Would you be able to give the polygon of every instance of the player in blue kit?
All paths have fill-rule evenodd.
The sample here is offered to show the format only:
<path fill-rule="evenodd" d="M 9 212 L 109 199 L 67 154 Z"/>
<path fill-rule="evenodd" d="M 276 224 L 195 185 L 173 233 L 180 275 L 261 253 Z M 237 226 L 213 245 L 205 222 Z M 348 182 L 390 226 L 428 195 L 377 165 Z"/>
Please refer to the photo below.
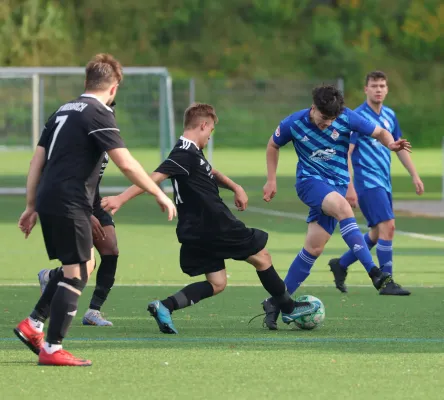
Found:
<path fill-rule="evenodd" d="M 297 112 L 284 119 L 277 128 L 267 145 L 267 181 L 264 187 L 264 201 L 269 202 L 277 193 L 276 174 L 280 148 L 291 141 L 296 151 L 299 160 L 297 165 L 296 190 L 299 197 L 310 209 L 307 220 L 308 230 L 303 248 L 290 266 L 285 281 L 289 293 L 293 294 L 309 275 L 314 262 L 320 255 L 339 221 L 341 236 L 365 268 L 377 290 L 383 289 L 393 291 L 401 290 L 400 286 L 395 283 L 388 272 L 382 272 L 375 264 L 362 234 L 359 229 L 352 208 L 345 198 L 349 182 L 349 173 L 347 159 L 351 131 L 375 138 L 391 151 L 410 150 L 410 143 L 403 139 L 394 140 L 390 132 L 345 107 L 342 93 L 333 86 L 319 86 L 312 91 L 313 103 L 311 107 Z M 269 329 L 277 329 L 276 321 L 280 311 L 273 299 L 269 298 L 262 302 L 266 315 L 264 321 Z"/>
<path fill-rule="evenodd" d="M 392 189 L 390 172 L 391 162 L 391 152 L 374 139 L 356 132 L 351 135 L 349 151 L 349 169 L 354 171 L 354 182 L 350 182 L 346 197 L 352 207 L 356 207 L 358 203 L 361 210 L 367 221 L 370 231 L 365 234 L 364 238 L 367 246 L 370 250 L 376 245 L 376 253 L 381 270 L 392 274 L 393 255 L 392 250 L 392 242 L 395 230 L 395 226 L 392 202 Z M 363 117 L 379 126 L 387 129 L 396 141 L 401 138 L 402 133 L 394 111 L 382 104 L 388 92 L 387 77 L 382 71 L 373 71 L 366 76 L 365 92 L 367 96 L 366 102 L 354 110 Z M 348 267 L 358 259 L 352 251 L 347 251 L 342 257 L 330 260 L 329 264 L 334 276 L 336 287 L 342 292 L 347 292 L 345 281 Z M 398 157 L 412 178 L 416 193 L 420 196 L 424 191 L 424 186 L 411 159 L 409 152 L 402 150 L 397 153 Z M 378 292 L 382 295 L 410 295 L 409 291 L 405 290 L 393 292 L 384 288 Z"/>

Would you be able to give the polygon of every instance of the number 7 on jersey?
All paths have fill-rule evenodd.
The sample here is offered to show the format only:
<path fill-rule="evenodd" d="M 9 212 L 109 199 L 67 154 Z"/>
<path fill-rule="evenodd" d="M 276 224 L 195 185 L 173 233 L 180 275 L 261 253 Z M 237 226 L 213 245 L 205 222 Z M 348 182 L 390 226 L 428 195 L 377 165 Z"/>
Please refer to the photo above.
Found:
<path fill-rule="evenodd" d="M 57 116 L 55 123 L 57 124 L 57 126 L 54 132 L 53 138 L 48 152 L 48 156 L 47 158 L 49 161 L 54 145 L 56 140 L 61 129 L 66 122 L 68 117 L 67 115 L 63 116 Z"/>

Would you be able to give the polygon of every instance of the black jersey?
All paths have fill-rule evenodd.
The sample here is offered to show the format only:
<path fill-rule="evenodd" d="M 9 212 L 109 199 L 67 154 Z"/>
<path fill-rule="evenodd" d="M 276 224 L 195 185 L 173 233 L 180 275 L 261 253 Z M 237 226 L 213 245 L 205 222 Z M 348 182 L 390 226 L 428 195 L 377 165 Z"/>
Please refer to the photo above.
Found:
<path fill-rule="evenodd" d="M 195 143 L 185 138 L 181 137 L 165 161 L 158 167 L 156 171 L 170 176 L 174 190 L 174 197 L 178 212 L 177 236 L 181 243 L 192 242 L 196 240 L 203 241 L 210 241 L 238 228 L 243 229 L 245 225 L 235 217 L 224 203 L 219 194 L 219 188 L 212 174 L 212 168 L 202 152 Z"/>
<path fill-rule="evenodd" d="M 47 121 L 38 145 L 44 147 L 46 151 L 46 160 L 37 192 L 37 211 L 42 213 L 65 216 L 71 218 L 89 218 L 92 212 L 93 203 L 103 164 L 104 153 L 112 149 L 125 147 L 116 124 L 113 109 L 105 105 L 93 95 L 85 94 L 74 100 L 61 106 Z"/>

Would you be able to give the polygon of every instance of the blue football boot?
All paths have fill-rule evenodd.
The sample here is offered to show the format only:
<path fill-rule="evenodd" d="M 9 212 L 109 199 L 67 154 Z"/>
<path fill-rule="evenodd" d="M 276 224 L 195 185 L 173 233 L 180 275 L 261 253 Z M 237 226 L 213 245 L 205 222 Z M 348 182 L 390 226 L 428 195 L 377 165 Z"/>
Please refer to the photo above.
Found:
<path fill-rule="evenodd" d="M 161 332 L 168 334 L 178 334 L 178 332 L 174 326 L 173 322 L 171 318 L 171 314 L 169 310 L 158 300 L 149 303 L 148 308 L 149 313 L 154 317 L 158 325 Z"/>
<path fill-rule="evenodd" d="M 282 321 L 287 324 L 294 322 L 297 318 L 314 313 L 318 310 L 320 306 L 319 302 L 295 302 L 295 307 L 291 314 L 287 314 L 282 312 Z"/>

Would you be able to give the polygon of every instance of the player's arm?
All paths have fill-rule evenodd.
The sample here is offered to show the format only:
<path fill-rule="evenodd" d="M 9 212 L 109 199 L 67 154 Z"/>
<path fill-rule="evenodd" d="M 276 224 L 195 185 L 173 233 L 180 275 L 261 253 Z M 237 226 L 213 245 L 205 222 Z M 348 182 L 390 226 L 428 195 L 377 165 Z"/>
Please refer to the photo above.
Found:
<path fill-rule="evenodd" d="M 387 130 L 364 118 L 357 113 L 347 108 L 347 112 L 349 119 L 349 126 L 350 130 L 354 132 L 358 132 L 364 135 L 370 136 L 378 140 L 382 144 L 390 150 L 396 152 L 404 150 L 411 152 L 411 144 L 405 139 L 401 139 L 395 140 L 392 134 Z"/>
<path fill-rule="evenodd" d="M 146 192 L 137 185 L 133 185 L 120 194 L 116 196 L 110 196 L 102 198 L 101 206 L 105 211 L 109 211 L 114 215 L 123 205 L 132 199 Z M 151 179 L 158 185 L 164 180 L 169 178 L 168 175 L 157 172 L 153 172 L 151 175 Z"/>
<path fill-rule="evenodd" d="M 263 201 L 269 202 L 276 195 L 277 187 L 276 176 L 279 158 L 279 152 L 280 148 L 289 142 L 292 138 L 291 132 L 287 124 L 287 120 L 283 120 L 269 140 L 267 145 L 266 154 L 267 176 L 267 181 L 263 189 Z"/>
<path fill-rule="evenodd" d="M 172 220 L 177 214 L 177 210 L 171 200 L 161 189 L 148 175 L 140 164 L 130 153 L 126 148 L 116 148 L 108 151 L 108 154 L 113 161 L 128 179 L 142 190 L 147 192 L 153 195 L 163 211 L 168 211 L 168 220 Z"/>
<path fill-rule="evenodd" d="M 407 152 L 411 152 L 411 144 L 405 139 L 399 139 L 395 141 L 391 133 L 387 130 L 381 127 L 377 126 L 371 135 L 372 137 L 376 139 L 382 144 L 390 150 L 396 152 L 403 150 Z"/>
<path fill-rule="evenodd" d="M 219 187 L 227 189 L 232 191 L 235 195 L 235 205 L 239 211 L 243 211 L 247 208 L 248 202 L 248 197 L 245 191 L 242 186 L 236 183 L 225 175 L 218 171 L 213 168 L 212 173 Z"/>
<path fill-rule="evenodd" d="M 399 159 L 412 178 L 414 186 L 415 186 L 416 194 L 418 195 L 422 195 L 424 191 L 424 185 L 417 172 L 412 159 L 408 151 L 403 150 L 396 153 Z"/>
<path fill-rule="evenodd" d="M 348 153 L 348 167 L 350 178 L 350 182 L 347 191 L 346 195 L 346 199 L 353 208 L 356 208 L 358 203 L 357 198 L 357 194 L 354 186 L 353 179 L 353 175 L 352 154 L 353 152 L 356 144 L 350 143 Z M 357 133 L 352 134 L 357 136 Z"/>
<path fill-rule="evenodd" d="M 45 147 L 48 143 L 49 137 L 49 131 L 45 124 L 45 126 L 31 161 L 28 173 L 26 188 L 26 208 L 20 217 L 18 225 L 21 231 L 25 234 L 25 238 L 28 237 L 36 223 L 37 219 L 37 213 L 35 210 L 36 194 L 38 185 L 46 159 L 46 151 Z"/>

